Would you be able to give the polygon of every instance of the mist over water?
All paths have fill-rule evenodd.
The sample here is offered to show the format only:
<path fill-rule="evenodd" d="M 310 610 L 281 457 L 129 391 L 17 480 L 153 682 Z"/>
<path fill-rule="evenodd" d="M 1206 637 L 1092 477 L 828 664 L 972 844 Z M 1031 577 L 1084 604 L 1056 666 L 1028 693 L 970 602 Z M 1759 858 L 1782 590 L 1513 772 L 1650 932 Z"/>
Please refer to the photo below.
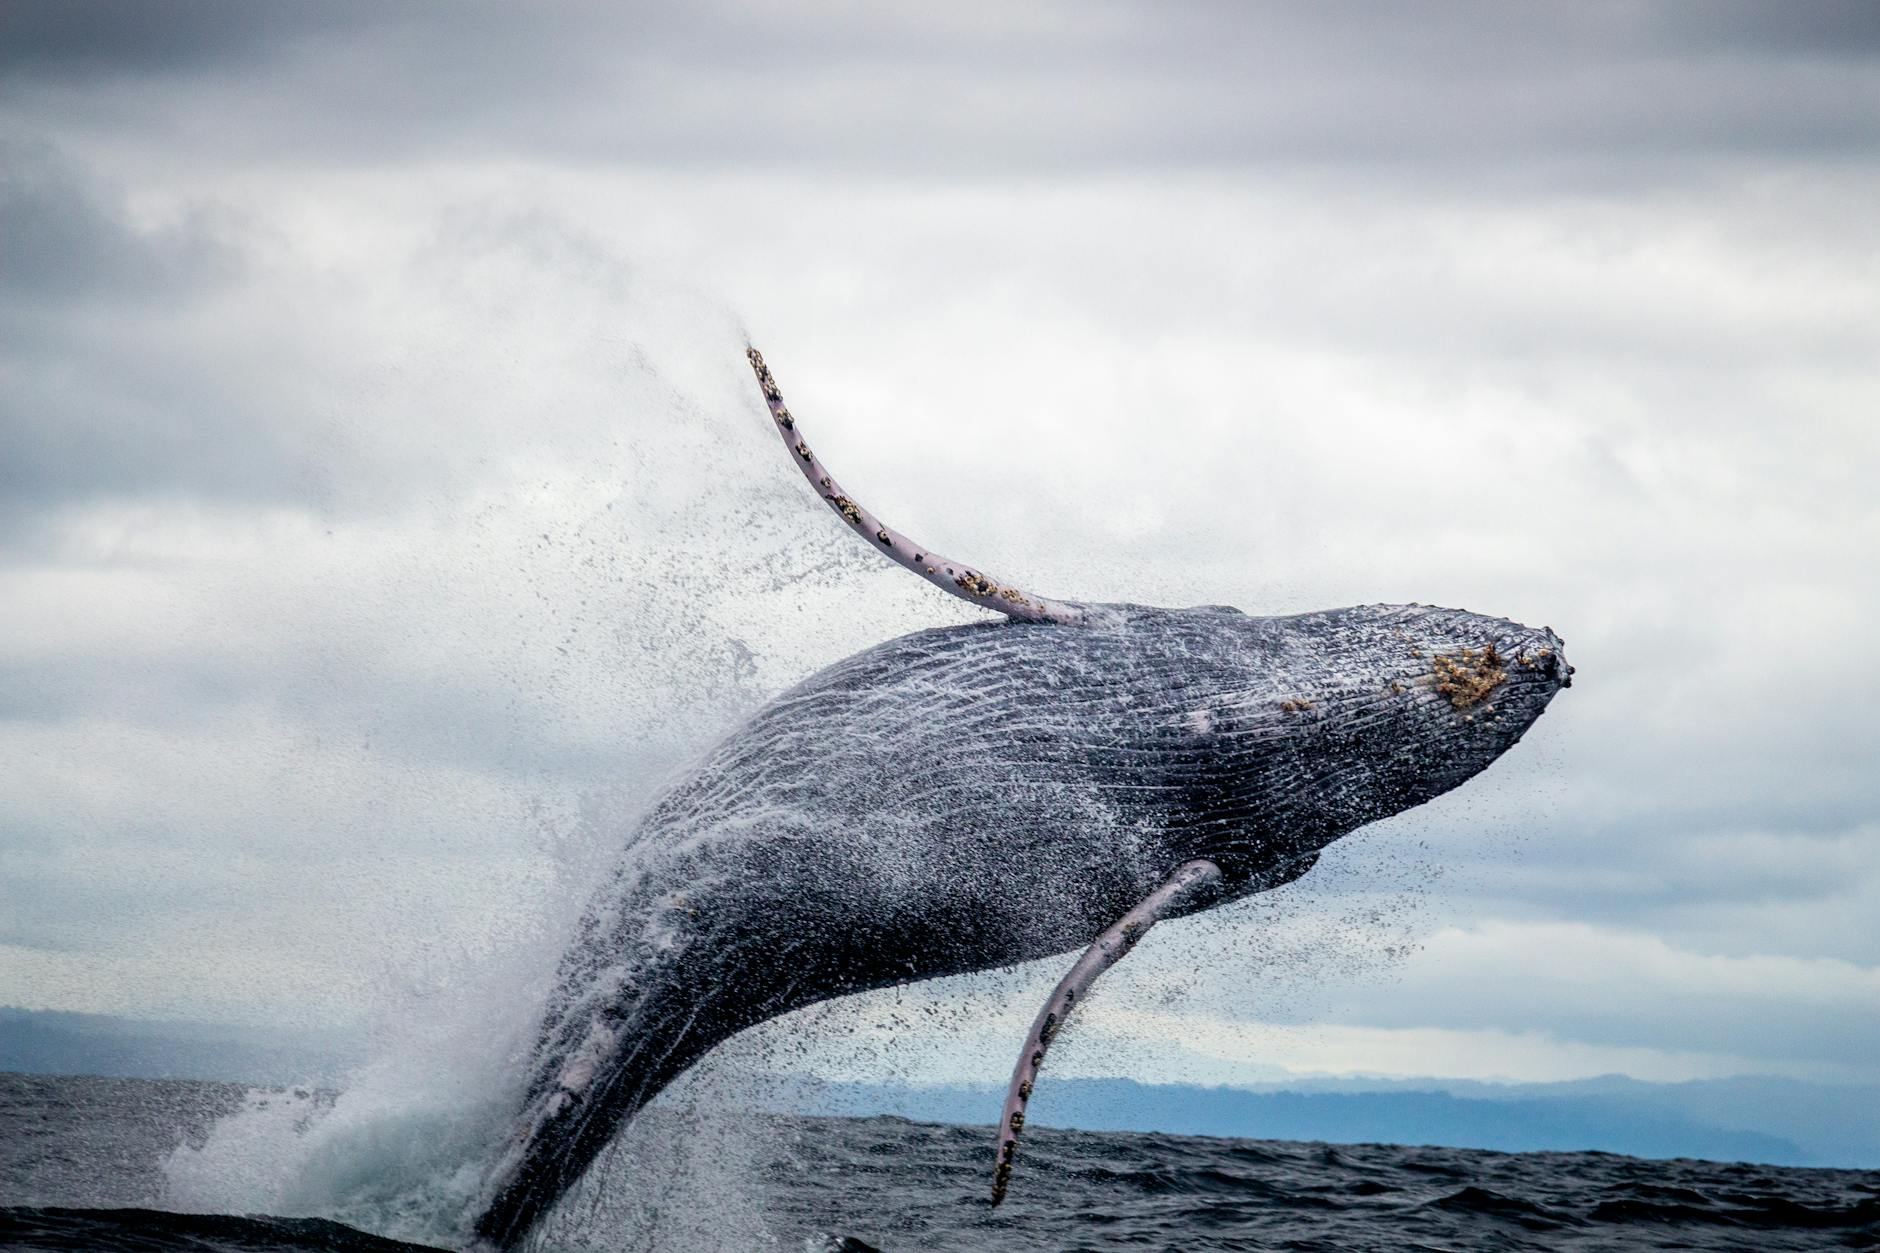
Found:
<path fill-rule="evenodd" d="M 565 326 L 510 322 L 506 342 L 482 347 L 513 359 L 500 395 L 446 410 L 448 353 L 435 343 L 364 376 L 349 413 L 334 420 L 338 467 L 413 458 L 440 482 L 425 527 L 393 532 L 341 500 L 360 486 L 335 481 L 332 509 L 289 535 L 301 550 L 239 552 L 187 588 L 204 612 L 233 586 L 267 586 L 270 570 L 318 559 L 330 576 L 253 626 L 286 641 L 299 671 L 282 679 L 281 720 L 320 718 L 320 742 L 346 751 L 292 756 L 298 792 L 313 799 L 295 819 L 313 877 L 322 874 L 317 852 L 367 867 L 366 883 L 299 940 L 359 952 L 355 987 L 332 1007 L 365 1026 L 371 1055 L 334 1094 L 258 1093 L 165 1163 L 165 1203 L 197 1212 L 315 1214 L 415 1240 L 450 1239 L 510 1125 L 547 988 L 595 882 L 618 863 L 626 835 L 667 774 L 776 688 L 848 642 L 800 604 L 804 586 L 851 583 L 868 559 L 822 526 L 742 390 L 743 331 L 723 308 L 637 272 L 597 294 L 615 330 L 568 344 Z M 548 285 L 494 233 L 478 263 L 454 279 L 512 308 L 528 308 Z M 675 1162 L 715 1137 L 710 1163 L 739 1159 L 729 1123 L 714 1137 L 701 1083 Z M 632 1155 L 658 1211 L 660 1141 L 636 1130 L 612 1155 Z M 462 849 L 461 874 L 419 874 L 400 847 Z M 233 789 L 228 822 L 280 829 L 279 813 Z M 470 720 L 427 697 L 426 685 L 446 681 L 482 717 Z M 333 723 L 333 686 L 357 690 L 349 724 Z M 791 600 L 800 624 L 785 634 L 770 627 Z M 480 777 L 453 795 L 457 767 Z M 572 352 L 585 359 L 564 373 L 555 363 Z M 665 1169 L 667 1190 L 688 1170 Z"/>
<path fill-rule="evenodd" d="M 771 693 L 852 649 L 907 629 L 971 616 L 880 569 L 800 485 L 748 384 L 744 331 L 721 305 L 643 271 L 599 272 L 574 305 L 525 224 L 458 223 L 479 246 L 443 283 L 475 298 L 388 357 L 366 361 L 328 431 L 330 453 L 305 471 L 324 480 L 325 507 L 173 578 L 192 613 L 261 637 L 288 659 L 263 730 L 219 768 L 220 827 L 253 827 L 292 844 L 314 891 L 336 868 L 349 891 L 309 917 L 294 883 L 268 882 L 252 901 L 268 946 L 338 955 L 352 968 L 345 987 L 247 989 L 255 1006 L 286 1005 L 289 1020 L 362 1025 L 370 1055 L 335 1092 L 257 1092 L 163 1162 L 162 1203 L 187 1212 L 317 1215 L 413 1241 L 456 1240 L 488 1166 L 512 1132 L 525 1067 L 557 965 L 599 880 L 622 866 L 625 837 L 667 777 Z M 708 1063 L 623 1134 L 555 1221 L 603 1226 L 627 1242 L 684 1237 L 692 1213 L 709 1212 L 720 1234 L 761 1230 L 736 1218 L 747 1132 L 729 1097 L 744 1080 Z M 370 479 L 405 461 L 433 486 L 417 519 L 375 517 Z M 467 394 L 451 375 L 464 352 L 505 359 L 485 394 Z M 497 342 L 469 342 L 495 306 L 506 310 Z M 520 316 L 556 292 L 553 320 Z M 404 853 L 456 852 L 439 870 Z M 310 587 L 287 576 L 312 564 L 324 576 Z M 242 775 L 283 780 L 281 796 Z"/>
<path fill-rule="evenodd" d="M 560 896 L 544 891 L 541 919 L 492 953 L 464 954 L 459 970 L 418 990 L 407 983 L 387 984 L 370 1058 L 338 1091 L 255 1090 L 194 1142 L 179 1144 L 162 1158 L 161 1204 L 188 1213 L 317 1216 L 413 1243 L 457 1245 L 488 1168 L 512 1133 L 528 1057 L 551 979 L 587 894 L 572 870 Z M 931 1081 L 1003 1068 L 1038 1000 L 1059 972 L 1054 961 L 825 1002 L 753 1029 L 722 1047 L 625 1127 L 581 1184 L 556 1207 L 540 1233 L 545 1248 L 746 1249 L 777 1247 L 786 1223 L 764 1171 L 774 1168 L 774 1130 L 747 1112 L 767 1105 L 786 1075 L 799 1096 L 824 1079 Z M 1417 917 L 1415 890 L 1400 883 L 1395 897 L 1380 892 L 1340 902 L 1311 890 L 1235 908 L 1260 918 L 1205 916 L 1165 926 L 1156 937 L 1164 958 L 1132 983 L 1102 987 L 1064 1033 L 1053 1058 L 1052 1077 L 1114 1073 L 1120 1064 L 1180 1075 L 1195 1064 L 1178 1039 L 1152 1051 L 1107 1029 L 1106 1015 L 1140 1010 L 1178 1014 L 1196 1008 L 1196 981 L 1179 970 L 1230 967 L 1272 991 L 1276 1009 L 1305 996 L 1314 976 L 1342 965 L 1388 963 Z M 586 875 L 606 858 L 582 852 Z"/>

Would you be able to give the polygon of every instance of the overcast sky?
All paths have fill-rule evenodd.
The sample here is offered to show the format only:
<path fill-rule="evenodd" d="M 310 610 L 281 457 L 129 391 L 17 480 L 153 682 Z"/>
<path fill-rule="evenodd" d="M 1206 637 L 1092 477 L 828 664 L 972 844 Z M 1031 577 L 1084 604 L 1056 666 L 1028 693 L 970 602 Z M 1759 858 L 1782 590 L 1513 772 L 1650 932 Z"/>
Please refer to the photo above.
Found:
<path fill-rule="evenodd" d="M 1880 1080 L 1880 419 L 1880 11 L 1868 4 L 1211 4 L 492 6 L 10 3 L 0 9 L 0 1003 L 245 1024 L 360 1025 L 537 976 L 654 781 L 771 694 L 856 648 L 974 612 L 875 561 L 809 493 L 775 444 L 741 355 L 748 333 L 844 483 L 908 533 L 1053 595 L 1286 612 L 1377 600 L 1451 604 L 1558 629 L 1581 676 L 1515 752 L 1457 794 L 1347 840 L 1295 888 L 1156 933 L 1066 1038 L 1064 1070 L 1218 1082 L 1317 1071 L 1550 1079 L 1615 1071 L 1656 1079 L 1753 1072 Z M 950 1078 L 1001 1069 L 1061 963 L 904 994 L 884 997 L 809 1013 L 826 1071 Z"/>

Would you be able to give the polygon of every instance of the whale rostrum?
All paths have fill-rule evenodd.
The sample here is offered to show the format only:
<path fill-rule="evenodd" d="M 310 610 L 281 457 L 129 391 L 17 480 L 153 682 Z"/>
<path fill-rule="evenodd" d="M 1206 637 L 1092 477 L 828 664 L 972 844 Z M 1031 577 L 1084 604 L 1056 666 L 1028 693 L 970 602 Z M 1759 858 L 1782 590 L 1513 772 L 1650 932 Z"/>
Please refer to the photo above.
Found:
<path fill-rule="evenodd" d="M 1156 924 L 1281 885 L 1307 872 L 1330 841 L 1461 785 L 1513 746 L 1572 675 L 1555 634 L 1502 619 L 1425 605 L 1370 605 L 1281 617 L 1253 617 L 1232 608 L 1086 604 L 1042 596 L 915 544 L 848 496 L 815 455 L 762 356 L 748 354 L 773 422 L 816 492 L 871 546 L 944 590 L 1003 616 L 966 625 L 917 631 L 849 656 L 783 692 L 705 753 L 625 834 L 622 859 L 591 900 L 559 968 L 532 1051 L 512 1135 L 488 1172 L 473 1228 L 478 1241 L 504 1249 L 520 1243 L 630 1117 L 720 1042 L 754 1025 L 833 996 L 1084 951 L 1039 1014 L 1020 1054 L 997 1134 L 993 1204 L 1007 1191 L 1026 1104 L 1048 1047 L 1095 980 Z"/>

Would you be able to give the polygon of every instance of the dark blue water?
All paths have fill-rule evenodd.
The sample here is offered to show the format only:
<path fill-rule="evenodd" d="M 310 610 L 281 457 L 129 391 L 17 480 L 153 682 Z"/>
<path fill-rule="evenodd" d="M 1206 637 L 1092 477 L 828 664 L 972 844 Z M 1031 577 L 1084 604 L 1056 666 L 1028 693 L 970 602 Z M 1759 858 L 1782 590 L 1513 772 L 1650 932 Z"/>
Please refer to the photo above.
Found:
<path fill-rule="evenodd" d="M 1811 1250 L 1880 1248 L 1880 1173 L 1635 1159 L 1600 1153 L 1497 1153 L 1455 1149 L 1355 1146 L 1032 1129 L 1013 1197 L 996 1212 L 987 1207 L 988 1130 L 875 1119 L 751 1118 L 759 1151 L 738 1187 L 758 1200 L 763 1234 L 754 1238 L 744 1222 L 715 1239 L 712 1215 L 690 1199 L 684 1224 L 620 1227 L 563 1215 L 546 1248 L 616 1249 L 945 1250 L 1324 1250 Z M 378 1251 L 414 1248 L 317 1217 L 275 1218 L 167 1213 L 162 1158 L 241 1104 L 242 1090 L 213 1084 L 0 1075 L 0 1249 Z"/>

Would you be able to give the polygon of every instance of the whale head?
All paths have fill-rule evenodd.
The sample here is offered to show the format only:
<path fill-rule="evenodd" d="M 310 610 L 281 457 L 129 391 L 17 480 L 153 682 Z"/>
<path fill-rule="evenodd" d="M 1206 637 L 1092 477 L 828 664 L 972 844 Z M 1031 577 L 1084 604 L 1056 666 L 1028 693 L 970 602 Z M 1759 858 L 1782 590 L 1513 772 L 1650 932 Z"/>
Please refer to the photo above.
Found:
<path fill-rule="evenodd" d="M 1418 605 L 1373 605 L 1281 618 L 1256 618 L 1228 609 L 1193 610 L 1192 640 L 1207 639 L 1215 679 L 1202 700 L 1185 702 L 1177 715 L 1208 768 L 1210 794 L 1199 798 L 1175 856 L 1211 858 L 1251 889 L 1289 854 L 1304 855 L 1364 824 L 1410 808 L 1465 783 L 1515 745 L 1574 674 L 1554 631 L 1460 610 Z"/>

